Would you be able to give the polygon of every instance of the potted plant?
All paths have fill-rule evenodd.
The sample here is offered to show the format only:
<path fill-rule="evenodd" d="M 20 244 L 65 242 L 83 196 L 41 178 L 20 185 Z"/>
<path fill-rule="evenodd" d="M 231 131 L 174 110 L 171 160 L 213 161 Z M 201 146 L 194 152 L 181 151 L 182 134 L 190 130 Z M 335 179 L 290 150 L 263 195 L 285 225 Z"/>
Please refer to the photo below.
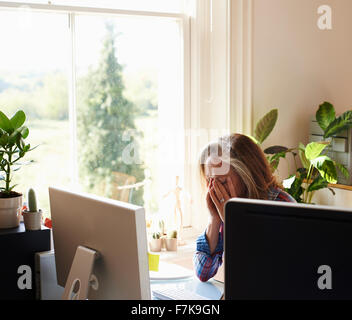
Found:
<path fill-rule="evenodd" d="M 20 220 L 22 204 L 22 194 L 13 190 L 16 185 L 12 185 L 12 173 L 20 169 L 20 166 L 27 163 L 20 163 L 17 161 L 21 160 L 30 149 L 30 144 L 26 144 L 25 140 L 28 136 L 29 132 L 28 128 L 24 125 L 26 118 L 24 111 L 19 111 L 10 119 L 2 112 L 0 110 L 0 180 L 5 184 L 0 189 L 0 229 L 18 227 Z"/>
<path fill-rule="evenodd" d="M 31 188 L 28 191 L 27 202 L 28 200 L 28 210 L 24 210 L 23 213 L 23 217 L 26 231 L 27 230 L 39 230 L 41 229 L 42 221 L 42 211 L 41 209 L 37 210 L 37 203 L 35 191 Z"/>
<path fill-rule="evenodd" d="M 159 252 L 161 251 L 162 243 L 161 236 L 160 232 L 154 232 L 152 235 L 152 239 L 150 241 L 150 251 L 155 252 Z"/>
<path fill-rule="evenodd" d="M 171 230 L 173 231 L 168 232 L 168 234 L 166 238 L 165 239 L 165 243 L 167 251 L 177 251 L 177 231 L 175 230 Z"/>

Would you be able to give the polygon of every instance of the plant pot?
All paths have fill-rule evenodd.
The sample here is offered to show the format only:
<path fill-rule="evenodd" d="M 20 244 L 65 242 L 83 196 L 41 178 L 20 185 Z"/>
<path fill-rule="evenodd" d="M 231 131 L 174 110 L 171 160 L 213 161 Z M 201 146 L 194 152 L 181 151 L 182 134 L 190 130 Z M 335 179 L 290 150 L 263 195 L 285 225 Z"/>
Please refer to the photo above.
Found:
<path fill-rule="evenodd" d="M 42 210 L 40 210 L 36 212 L 23 211 L 23 215 L 26 232 L 27 231 L 41 230 L 42 220 Z"/>
<path fill-rule="evenodd" d="M 162 241 L 161 239 L 151 239 L 149 244 L 150 248 L 150 251 L 153 252 L 159 252 L 161 251 Z"/>
<path fill-rule="evenodd" d="M 159 239 L 161 239 L 161 247 L 162 249 L 166 249 L 166 245 L 165 242 L 166 236 L 163 236 Z"/>
<path fill-rule="evenodd" d="M 177 251 L 177 238 L 165 238 L 165 243 L 167 252 L 168 251 Z"/>
<path fill-rule="evenodd" d="M 0 198 L 0 229 L 13 228 L 18 227 L 20 222 L 21 213 L 22 205 L 22 194 L 16 193 L 15 192 L 13 197 L 5 198 Z"/>

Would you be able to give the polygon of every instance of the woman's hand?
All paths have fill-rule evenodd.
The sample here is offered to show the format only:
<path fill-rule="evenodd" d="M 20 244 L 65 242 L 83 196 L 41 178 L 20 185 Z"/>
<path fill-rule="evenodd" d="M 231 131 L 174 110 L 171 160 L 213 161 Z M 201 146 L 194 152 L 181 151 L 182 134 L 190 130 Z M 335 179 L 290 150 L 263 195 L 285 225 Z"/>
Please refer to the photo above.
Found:
<path fill-rule="evenodd" d="M 217 210 L 218 215 L 223 222 L 224 220 L 224 205 L 229 199 L 237 196 L 235 190 L 234 186 L 230 177 L 227 177 L 226 180 L 227 187 L 226 187 L 216 179 L 211 181 L 210 187 L 208 193 L 213 203 L 213 205 Z"/>
<path fill-rule="evenodd" d="M 211 197 L 210 192 L 210 186 L 206 195 L 206 201 L 207 205 L 210 215 L 210 217 L 212 221 L 220 223 L 221 221 L 221 219 L 219 215 L 218 210 L 215 205 Z"/>

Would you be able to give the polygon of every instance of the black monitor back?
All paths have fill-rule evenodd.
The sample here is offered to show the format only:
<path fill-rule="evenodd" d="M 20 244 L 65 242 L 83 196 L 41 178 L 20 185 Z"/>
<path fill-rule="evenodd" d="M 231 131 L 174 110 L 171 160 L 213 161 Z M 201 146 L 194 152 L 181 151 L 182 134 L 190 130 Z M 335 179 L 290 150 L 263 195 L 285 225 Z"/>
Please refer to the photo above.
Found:
<path fill-rule="evenodd" d="M 225 212 L 225 299 L 352 299 L 352 211 L 332 207 L 243 199 L 233 199 L 226 203 Z"/>

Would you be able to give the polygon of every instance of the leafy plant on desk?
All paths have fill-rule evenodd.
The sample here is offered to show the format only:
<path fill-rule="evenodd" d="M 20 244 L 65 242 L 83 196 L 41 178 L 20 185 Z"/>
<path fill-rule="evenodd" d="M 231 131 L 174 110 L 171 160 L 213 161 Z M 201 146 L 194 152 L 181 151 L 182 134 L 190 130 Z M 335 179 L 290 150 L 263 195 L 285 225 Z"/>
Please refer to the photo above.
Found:
<path fill-rule="evenodd" d="M 29 129 L 24 125 L 26 118 L 25 113 L 20 110 L 13 117 L 9 119 L 4 113 L 0 111 L 0 171 L 4 172 L 0 176 L 0 180 L 4 181 L 4 186 L 0 188 L 0 192 L 2 196 L 7 198 L 19 195 L 12 190 L 17 186 L 15 185 L 11 185 L 12 177 L 12 173 L 19 170 L 21 166 L 29 163 L 33 161 L 21 163 L 19 161 L 25 156 L 27 152 L 31 151 L 30 144 L 26 144 L 25 140 L 29 134 Z"/>
<path fill-rule="evenodd" d="M 343 166 L 322 153 L 326 147 L 331 143 L 327 142 L 313 142 L 305 146 L 301 143 L 299 144 L 298 153 L 303 166 L 297 169 L 296 173 L 283 181 L 283 185 L 286 191 L 298 202 L 311 204 L 314 193 L 318 190 L 327 188 L 334 194 L 333 189 L 329 188 L 329 184 L 337 184 L 337 170 L 340 170 L 347 178 L 349 175 L 347 169 Z"/>

